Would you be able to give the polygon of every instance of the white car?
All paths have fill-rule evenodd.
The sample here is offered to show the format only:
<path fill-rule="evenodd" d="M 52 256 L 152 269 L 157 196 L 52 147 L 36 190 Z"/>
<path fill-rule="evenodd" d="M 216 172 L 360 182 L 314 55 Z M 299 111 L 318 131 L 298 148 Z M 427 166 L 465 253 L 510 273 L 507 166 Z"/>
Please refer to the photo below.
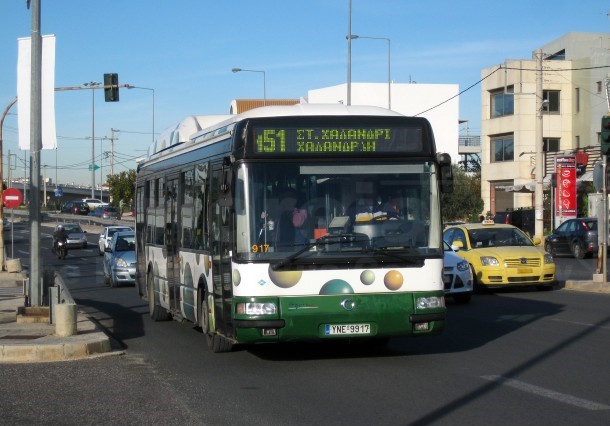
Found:
<path fill-rule="evenodd" d="M 108 226 L 103 229 L 100 236 L 98 243 L 99 254 L 101 257 L 104 253 L 104 251 L 109 245 L 113 235 L 117 232 L 122 232 L 133 231 L 133 229 L 129 227 L 125 226 Z"/>
<path fill-rule="evenodd" d="M 455 253 L 454 249 L 445 242 L 443 242 L 444 248 L 444 262 L 443 276 L 445 295 L 453 298 L 456 303 L 469 303 L 473 292 L 473 280 L 472 271 L 467 261 L 463 259 Z"/>
<path fill-rule="evenodd" d="M 85 198 L 81 200 L 86 203 L 89 207 L 92 212 L 96 207 L 107 205 L 109 204 L 101 200 L 92 198 Z"/>

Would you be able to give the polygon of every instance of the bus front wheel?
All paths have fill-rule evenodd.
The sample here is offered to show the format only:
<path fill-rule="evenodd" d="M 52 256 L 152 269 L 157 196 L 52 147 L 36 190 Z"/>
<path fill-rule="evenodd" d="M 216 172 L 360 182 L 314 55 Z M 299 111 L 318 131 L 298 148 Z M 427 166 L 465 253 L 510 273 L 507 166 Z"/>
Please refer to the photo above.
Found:
<path fill-rule="evenodd" d="M 230 352 L 232 349 L 232 342 L 225 337 L 216 333 L 216 331 L 211 331 L 210 320 L 214 314 L 210 307 L 210 299 L 206 290 L 200 300 L 200 307 L 199 324 L 205 336 L 207 345 L 214 353 Z"/>

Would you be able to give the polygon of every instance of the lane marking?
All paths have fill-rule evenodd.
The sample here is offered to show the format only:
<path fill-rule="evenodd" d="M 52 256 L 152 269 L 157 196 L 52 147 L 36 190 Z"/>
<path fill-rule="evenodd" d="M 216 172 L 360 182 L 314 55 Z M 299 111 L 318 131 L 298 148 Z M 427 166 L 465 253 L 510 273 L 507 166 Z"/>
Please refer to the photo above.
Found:
<path fill-rule="evenodd" d="M 592 401 L 587 400 L 570 395 L 533 385 L 517 380 L 511 379 L 497 375 L 487 375 L 480 377 L 486 380 L 498 383 L 504 385 L 529 393 L 558 401 L 563 403 L 590 410 L 609 410 L 610 406 Z"/>
<path fill-rule="evenodd" d="M 596 325 L 596 324 L 581 322 L 565 320 L 557 318 L 554 318 L 550 320 L 552 321 L 559 322 L 568 324 L 581 326 L 588 327 L 610 330 L 610 327 Z"/>

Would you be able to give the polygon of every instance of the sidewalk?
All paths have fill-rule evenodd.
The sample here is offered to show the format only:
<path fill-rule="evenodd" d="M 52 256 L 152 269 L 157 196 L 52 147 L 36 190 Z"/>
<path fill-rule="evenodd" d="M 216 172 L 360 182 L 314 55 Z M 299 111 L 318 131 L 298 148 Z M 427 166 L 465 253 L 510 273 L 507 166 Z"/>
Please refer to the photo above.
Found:
<path fill-rule="evenodd" d="M 0 272 L 0 363 L 39 362 L 48 362 L 79 359 L 111 353 L 111 346 L 109 337 L 96 324 L 83 314 L 78 311 L 76 319 L 77 332 L 74 336 L 62 337 L 56 335 L 56 326 L 49 323 L 48 314 L 23 314 L 23 309 L 25 305 L 25 298 L 22 294 L 22 285 L 23 275 L 19 273 Z"/>

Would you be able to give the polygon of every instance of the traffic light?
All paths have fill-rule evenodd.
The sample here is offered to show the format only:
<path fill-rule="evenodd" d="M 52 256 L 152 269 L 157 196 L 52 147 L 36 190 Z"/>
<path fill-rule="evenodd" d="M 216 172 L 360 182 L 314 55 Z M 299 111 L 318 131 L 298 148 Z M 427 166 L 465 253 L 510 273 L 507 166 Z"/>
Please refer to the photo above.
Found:
<path fill-rule="evenodd" d="M 119 94 L 118 77 L 118 73 L 104 73 L 104 86 L 105 102 L 115 102 L 119 101 Z"/>
<path fill-rule="evenodd" d="M 608 155 L 610 152 L 610 116 L 602 116 L 601 126 L 600 145 L 601 155 Z"/>

